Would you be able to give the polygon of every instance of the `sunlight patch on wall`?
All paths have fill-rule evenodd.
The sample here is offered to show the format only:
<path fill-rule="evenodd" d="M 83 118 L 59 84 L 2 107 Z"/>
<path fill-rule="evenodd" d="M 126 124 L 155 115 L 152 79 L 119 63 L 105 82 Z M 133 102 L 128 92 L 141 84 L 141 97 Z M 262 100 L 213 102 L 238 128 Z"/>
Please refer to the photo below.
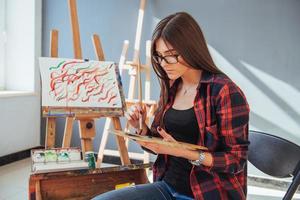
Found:
<path fill-rule="evenodd" d="M 296 121 L 291 117 L 287 113 L 284 109 L 277 104 L 262 90 L 253 82 L 246 76 L 244 75 L 223 56 L 215 49 L 209 45 L 208 46 L 209 50 L 211 54 L 216 65 L 233 80 L 237 83 L 238 86 L 242 89 L 245 94 L 250 105 L 251 112 L 256 114 L 275 124 L 279 127 L 285 130 L 291 134 L 296 136 L 296 130 L 300 130 L 300 127 Z M 243 61 L 241 61 L 243 65 L 247 68 L 251 69 L 257 77 L 256 78 L 262 79 L 266 78 L 263 83 L 273 91 L 276 87 L 281 89 L 275 93 L 277 94 L 281 91 L 282 92 L 279 97 L 285 97 L 284 101 L 288 103 L 291 107 L 297 107 L 293 105 L 297 102 L 290 102 L 293 100 L 299 99 L 300 95 L 293 87 L 269 75 L 263 74 L 258 70 L 255 71 L 253 66 L 249 67 L 250 64 L 244 65 L 247 64 Z M 292 96 L 291 100 L 288 99 Z M 297 111 L 299 113 L 299 107 Z M 281 90 L 285 90 L 284 92 Z"/>

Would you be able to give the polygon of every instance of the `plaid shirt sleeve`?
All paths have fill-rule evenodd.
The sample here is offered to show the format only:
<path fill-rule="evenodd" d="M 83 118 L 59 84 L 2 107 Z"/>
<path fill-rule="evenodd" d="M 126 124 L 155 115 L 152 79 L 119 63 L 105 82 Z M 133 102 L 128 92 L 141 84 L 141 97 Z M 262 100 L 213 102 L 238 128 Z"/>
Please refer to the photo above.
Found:
<path fill-rule="evenodd" d="M 213 163 L 209 170 L 224 173 L 238 173 L 243 169 L 245 164 L 247 160 L 247 152 L 249 143 L 248 138 L 248 128 L 249 114 L 250 110 L 248 104 L 244 95 L 240 89 L 232 82 L 224 85 L 220 91 L 216 101 L 216 113 L 217 123 L 219 128 L 219 132 L 220 140 L 222 148 L 215 152 L 212 151 Z"/>

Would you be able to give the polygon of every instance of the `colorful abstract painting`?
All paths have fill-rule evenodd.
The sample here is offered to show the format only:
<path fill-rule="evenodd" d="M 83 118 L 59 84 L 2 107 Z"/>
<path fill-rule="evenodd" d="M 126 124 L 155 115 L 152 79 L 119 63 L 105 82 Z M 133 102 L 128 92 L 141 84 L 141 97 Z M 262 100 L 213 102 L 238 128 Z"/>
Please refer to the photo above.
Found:
<path fill-rule="evenodd" d="M 120 79 L 116 65 L 112 62 L 88 61 L 72 59 L 52 58 L 43 57 L 39 59 L 40 64 L 40 68 L 42 83 L 42 106 L 55 107 L 79 107 L 86 108 L 84 107 L 109 108 L 122 108 L 122 101 L 120 89 Z"/>

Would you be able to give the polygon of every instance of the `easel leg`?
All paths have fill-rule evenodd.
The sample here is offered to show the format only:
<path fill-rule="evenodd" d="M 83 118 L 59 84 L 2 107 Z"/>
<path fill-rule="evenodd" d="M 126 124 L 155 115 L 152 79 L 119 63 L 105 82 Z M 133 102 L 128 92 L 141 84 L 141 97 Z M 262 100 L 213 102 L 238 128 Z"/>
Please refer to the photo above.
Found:
<path fill-rule="evenodd" d="M 93 151 L 93 141 L 90 137 L 90 139 L 87 139 L 81 138 L 81 143 L 83 155 L 84 157 L 85 153 L 85 152 L 92 151 Z"/>
<path fill-rule="evenodd" d="M 36 195 L 35 196 L 36 200 L 42 200 L 41 189 L 40 185 L 40 181 L 38 180 L 37 179 L 35 186 L 35 190 L 36 194 L 35 192 Z"/>
<path fill-rule="evenodd" d="M 128 99 L 134 99 L 134 94 L 135 90 L 134 87 L 135 89 L 136 77 L 136 71 L 135 69 L 131 69 L 130 72 L 130 82 L 128 92 Z"/>
<path fill-rule="evenodd" d="M 118 147 L 122 164 L 122 165 L 126 165 L 131 164 L 128 153 L 128 150 L 126 146 L 124 138 L 120 136 L 116 136 Z M 122 130 L 121 127 L 120 119 L 116 117 L 112 118 L 112 119 L 115 130 Z"/>
<path fill-rule="evenodd" d="M 111 118 L 107 118 L 105 124 L 102 137 L 101 140 L 101 141 L 98 153 L 97 164 L 97 168 L 101 168 L 100 167 L 103 161 L 105 146 L 106 145 L 108 140 L 108 136 L 109 134 L 107 130 L 110 129 L 112 121 Z"/>
<path fill-rule="evenodd" d="M 86 151 L 93 151 L 93 146 L 92 142 L 94 137 L 95 137 L 95 133 L 96 133 L 94 120 L 86 119 L 79 119 L 78 124 L 79 122 L 79 130 L 81 141 L 82 149 L 82 153 L 84 157 Z"/>
<path fill-rule="evenodd" d="M 56 122 L 56 118 L 52 117 L 47 117 L 46 122 L 46 129 L 45 144 L 45 148 L 53 148 L 55 145 L 55 136 Z M 50 39 L 50 56 L 53 57 L 58 57 L 58 30 L 54 30 L 51 30 Z"/>
<path fill-rule="evenodd" d="M 65 127 L 63 139 L 62 147 L 70 147 L 72 134 L 73 129 L 73 125 L 74 119 L 70 117 L 68 117 L 66 118 Z"/>
<path fill-rule="evenodd" d="M 56 123 L 56 118 L 52 117 L 48 117 L 47 119 L 46 126 L 46 135 L 45 148 L 53 148 L 55 145 L 55 137 L 56 133 L 55 135 Z"/>

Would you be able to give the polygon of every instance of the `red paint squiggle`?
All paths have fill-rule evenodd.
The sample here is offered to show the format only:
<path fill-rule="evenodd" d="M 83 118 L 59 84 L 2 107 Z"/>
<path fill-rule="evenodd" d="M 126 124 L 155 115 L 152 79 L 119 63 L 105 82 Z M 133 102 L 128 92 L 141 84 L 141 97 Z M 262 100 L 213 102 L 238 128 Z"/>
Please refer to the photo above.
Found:
<path fill-rule="evenodd" d="M 100 68 L 96 66 L 88 67 L 84 68 L 81 64 L 85 62 L 75 61 L 71 61 L 69 62 L 65 62 L 59 69 L 51 70 L 50 77 L 50 88 L 49 95 L 57 101 L 63 101 L 72 102 L 77 101 L 85 103 L 98 102 L 106 103 L 110 105 L 116 105 L 117 96 L 116 92 L 117 88 L 116 82 L 112 78 L 108 78 L 111 66 L 113 65 L 108 66 L 105 68 Z"/>

